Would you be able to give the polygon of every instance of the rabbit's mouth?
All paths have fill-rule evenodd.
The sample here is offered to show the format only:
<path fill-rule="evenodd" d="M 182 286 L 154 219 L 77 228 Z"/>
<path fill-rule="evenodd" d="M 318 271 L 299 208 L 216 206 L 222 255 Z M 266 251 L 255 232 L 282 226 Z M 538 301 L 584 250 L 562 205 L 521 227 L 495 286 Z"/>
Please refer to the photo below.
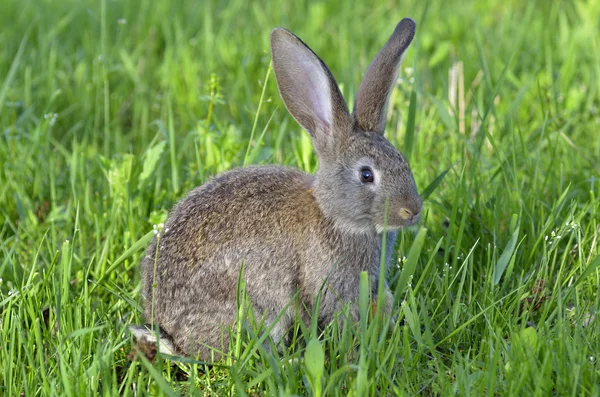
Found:
<path fill-rule="evenodd" d="M 405 208 L 401 208 L 395 216 L 388 217 L 387 222 L 383 224 L 376 224 L 375 227 L 378 233 L 382 233 L 386 231 L 397 231 L 403 228 L 414 225 L 418 223 L 420 219 L 421 211 L 417 212 L 413 212 L 410 210 Z"/>
<path fill-rule="evenodd" d="M 375 228 L 378 234 L 381 234 L 387 232 L 395 232 L 418 223 L 418 221 L 414 221 L 416 222 L 401 224 L 403 225 L 386 224 L 388 225 L 378 225 L 380 224 L 375 225 Z"/>

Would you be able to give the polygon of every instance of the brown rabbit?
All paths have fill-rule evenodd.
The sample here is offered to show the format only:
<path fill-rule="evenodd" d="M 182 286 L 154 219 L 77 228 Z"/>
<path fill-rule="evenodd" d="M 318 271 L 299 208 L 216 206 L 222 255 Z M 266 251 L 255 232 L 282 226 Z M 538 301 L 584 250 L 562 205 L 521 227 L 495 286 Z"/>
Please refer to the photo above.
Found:
<path fill-rule="evenodd" d="M 354 113 L 350 114 L 336 82 L 326 65 L 297 37 L 285 29 L 277 28 L 271 32 L 272 59 L 279 92 L 289 112 L 310 135 L 319 161 L 319 168 L 315 176 L 296 169 L 279 166 L 256 166 L 231 170 L 195 189 L 173 209 L 160 236 L 150 246 L 140 266 L 143 282 L 143 297 L 146 319 L 163 330 L 163 350 L 180 354 L 197 356 L 209 361 L 214 346 L 217 360 L 227 349 L 228 340 L 223 331 L 234 324 L 237 315 L 236 296 L 240 267 L 243 261 L 247 293 L 257 316 L 266 315 L 267 323 L 272 322 L 297 294 L 301 304 L 310 310 L 323 285 L 318 323 L 325 324 L 333 320 L 335 312 L 349 302 L 352 315 L 356 320 L 360 272 L 369 272 L 376 297 L 383 232 L 387 233 L 389 262 L 398 229 L 418 222 L 422 206 L 409 165 L 402 155 L 383 137 L 387 102 L 396 81 L 400 62 L 415 33 L 415 22 L 410 19 L 403 19 L 368 69 L 357 93 Z M 293 323 L 294 307 L 291 304 L 270 333 L 274 341 L 280 340 Z M 131 327 L 137 338 L 152 338 L 152 332 L 144 327 Z M 387 313 L 391 310 L 391 295 L 386 285 Z M 387 229 L 384 231 L 386 199 L 388 203 Z"/>

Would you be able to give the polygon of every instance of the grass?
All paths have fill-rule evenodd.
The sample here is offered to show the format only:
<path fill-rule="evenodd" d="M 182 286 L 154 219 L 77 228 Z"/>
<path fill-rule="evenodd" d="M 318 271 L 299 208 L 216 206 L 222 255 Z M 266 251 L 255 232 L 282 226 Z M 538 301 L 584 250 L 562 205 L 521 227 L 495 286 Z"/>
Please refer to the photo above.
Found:
<path fill-rule="evenodd" d="M 600 283 L 600 82 L 599 1 L 469 1 L 341 2 L 151 1 L 5 1 L 0 14 L 0 139 L 0 394 L 8 396 L 59 395 L 420 395 L 577 396 L 600 395 L 599 287 Z M 284 25 L 300 36 L 328 63 L 351 103 L 364 69 L 403 16 L 412 16 L 418 23 L 416 39 L 403 64 L 400 82 L 392 97 L 386 136 L 409 156 L 417 184 L 427 197 L 422 231 L 406 230 L 398 241 L 398 265 L 389 276 L 397 291 L 397 326 L 364 317 L 357 327 L 332 325 L 319 336 L 315 327 L 297 329 L 297 343 L 275 355 L 264 352 L 260 332 L 233 338 L 242 359 L 211 368 L 189 360 L 129 361 L 129 324 L 141 323 L 138 262 L 154 230 L 184 193 L 217 173 L 245 163 L 281 163 L 314 171 L 317 165 L 308 137 L 286 113 L 269 70 L 268 36 L 271 28 Z"/>

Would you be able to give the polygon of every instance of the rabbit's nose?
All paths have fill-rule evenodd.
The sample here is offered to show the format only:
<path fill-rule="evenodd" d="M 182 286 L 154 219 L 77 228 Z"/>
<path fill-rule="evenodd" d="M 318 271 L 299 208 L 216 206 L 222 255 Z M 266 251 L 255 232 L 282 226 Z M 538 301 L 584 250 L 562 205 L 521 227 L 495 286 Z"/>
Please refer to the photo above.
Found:
<path fill-rule="evenodd" d="M 414 213 L 410 210 L 406 208 L 401 208 L 400 211 L 400 217 L 404 220 L 408 220 L 412 218 L 413 214 Z"/>
<path fill-rule="evenodd" d="M 399 212 L 399 215 L 401 219 L 408 221 L 411 223 L 413 223 L 417 221 L 420 215 L 420 211 L 416 212 L 416 213 L 411 210 L 407 208 L 401 208 Z"/>

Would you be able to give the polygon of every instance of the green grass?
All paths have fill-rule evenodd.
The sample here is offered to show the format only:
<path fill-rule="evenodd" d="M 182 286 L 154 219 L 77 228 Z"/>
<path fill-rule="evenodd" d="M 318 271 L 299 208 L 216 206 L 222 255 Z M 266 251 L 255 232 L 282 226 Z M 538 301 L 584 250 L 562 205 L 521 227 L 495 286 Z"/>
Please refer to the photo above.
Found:
<path fill-rule="evenodd" d="M 328 2 L 166 1 L 94 1 L 4 0 L 0 14 L 0 193 L 0 395 L 292 395 L 398 395 L 577 396 L 600 395 L 600 297 L 600 43 L 598 32 L 600 1 L 518 1 L 514 0 L 366 2 L 333 0 Z M 126 360 L 132 342 L 126 326 L 141 322 L 138 263 L 155 225 L 162 223 L 173 204 L 212 175 L 245 163 L 285 163 L 313 172 L 317 165 L 308 137 L 285 111 L 269 69 L 268 35 L 273 26 L 286 26 L 306 41 L 329 65 L 351 103 L 363 72 L 401 17 L 412 16 L 418 23 L 415 41 L 403 64 L 400 82 L 392 97 L 386 136 L 409 156 L 418 187 L 428 194 L 422 224 L 428 231 L 406 230 L 399 239 L 398 267 L 388 276 L 398 289 L 397 326 L 365 318 L 356 327 L 332 325 L 319 336 L 316 328 L 297 327 L 297 343 L 273 356 L 256 343 L 263 334 L 243 335 L 232 342 L 243 359 L 210 369 L 193 362 Z"/>

